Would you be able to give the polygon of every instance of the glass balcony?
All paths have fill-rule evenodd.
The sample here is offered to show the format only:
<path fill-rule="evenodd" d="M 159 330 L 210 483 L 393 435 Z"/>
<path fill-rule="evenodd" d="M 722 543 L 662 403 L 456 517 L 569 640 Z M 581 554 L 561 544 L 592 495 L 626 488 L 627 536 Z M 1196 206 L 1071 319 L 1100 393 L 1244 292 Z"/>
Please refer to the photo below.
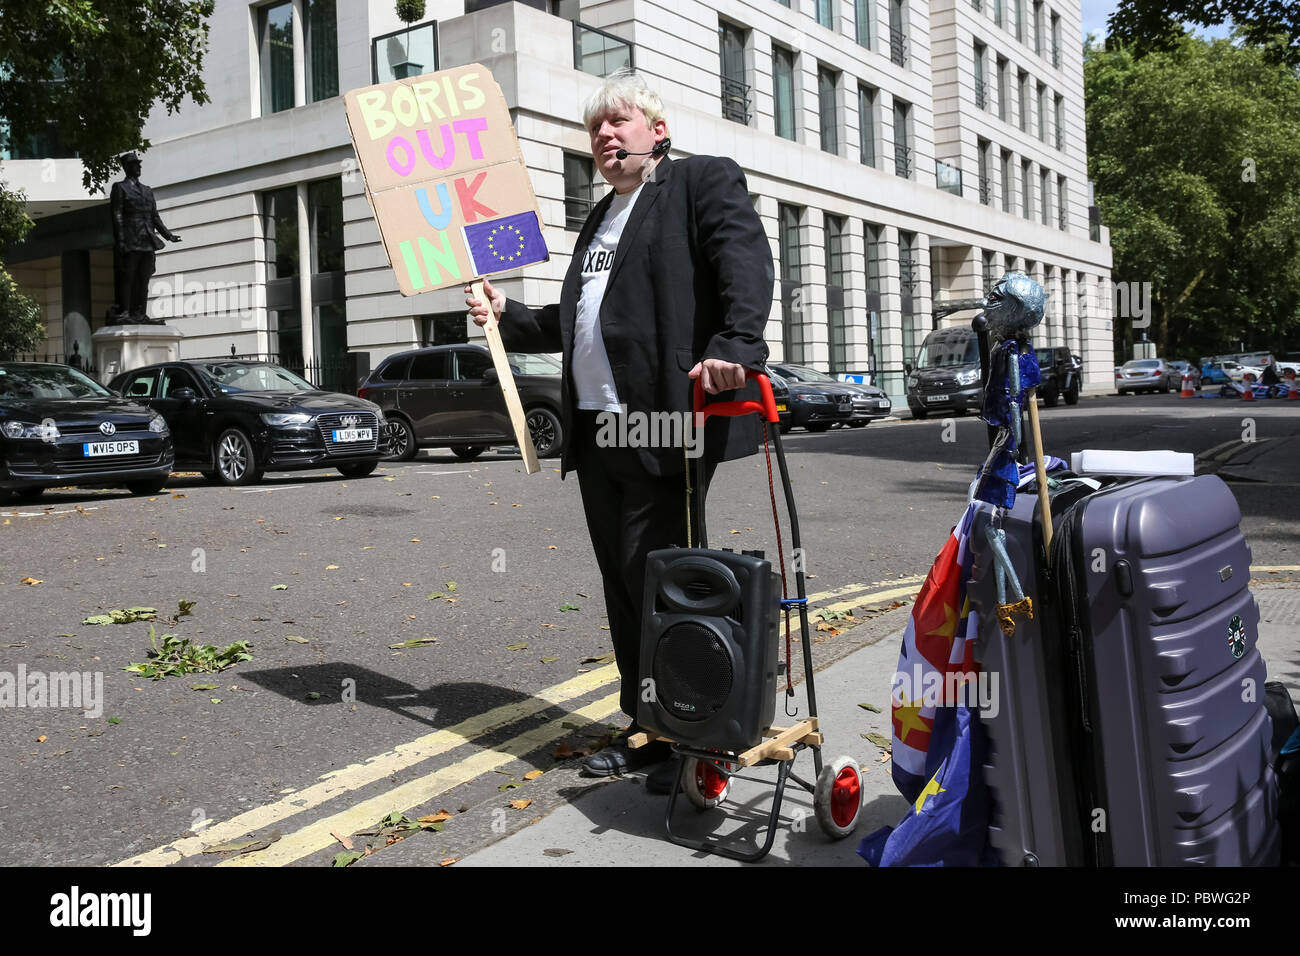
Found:
<path fill-rule="evenodd" d="M 939 189 L 958 196 L 962 196 L 962 184 L 961 169 L 941 161 L 936 161 L 936 184 Z"/>
<path fill-rule="evenodd" d="M 632 44 L 612 34 L 583 24 L 575 20 L 573 24 L 574 52 L 574 68 L 602 78 L 621 69 L 634 69 L 634 49 Z"/>

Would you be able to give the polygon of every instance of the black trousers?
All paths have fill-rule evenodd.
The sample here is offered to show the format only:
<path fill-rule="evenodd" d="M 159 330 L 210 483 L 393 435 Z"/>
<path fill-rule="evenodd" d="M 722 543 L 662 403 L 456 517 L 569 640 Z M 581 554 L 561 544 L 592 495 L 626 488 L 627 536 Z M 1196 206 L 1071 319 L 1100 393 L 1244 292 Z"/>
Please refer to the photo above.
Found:
<path fill-rule="evenodd" d="M 156 255 L 154 251 L 118 251 L 116 255 L 115 270 L 115 291 L 117 302 L 124 316 L 144 317 L 146 313 L 149 281 L 155 273 L 156 263 Z"/>
<path fill-rule="evenodd" d="M 599 447 L 595 442 L 597 413 L 579 410 L 575 416 L 572 440 L 577 443 L 577 472 L 588 529 L 602 577 L 608 619 L 621 681 L 620 708 L 635 720 L 638 699 L 643 595 L 647 554 L 657 549 L 686 546 L 686 507 L 684 474 L 657 478 L 646 473 L 629 449 Z M 704 463 L 704 489 L 699 488 L 696 462 L 692 459 L 692 543 L 700 546 L 699 507 L 718 463 Z"/>

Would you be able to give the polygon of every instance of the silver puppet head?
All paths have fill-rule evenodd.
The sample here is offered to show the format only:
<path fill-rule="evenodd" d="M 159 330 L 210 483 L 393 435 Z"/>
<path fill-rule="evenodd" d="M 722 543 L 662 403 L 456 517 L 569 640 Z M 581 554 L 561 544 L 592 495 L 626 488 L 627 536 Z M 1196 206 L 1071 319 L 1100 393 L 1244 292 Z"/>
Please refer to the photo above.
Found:
<path fill-rule="evenodd" d="M 1022 272 L 1011 272 L 1005 274 L 987 296 L 984 311 L 991 332 L 999 339 L 1017 338 L 1028 332 L 1040 323 L 1044 317 L 1046 294 L 1042 286 Z"/>

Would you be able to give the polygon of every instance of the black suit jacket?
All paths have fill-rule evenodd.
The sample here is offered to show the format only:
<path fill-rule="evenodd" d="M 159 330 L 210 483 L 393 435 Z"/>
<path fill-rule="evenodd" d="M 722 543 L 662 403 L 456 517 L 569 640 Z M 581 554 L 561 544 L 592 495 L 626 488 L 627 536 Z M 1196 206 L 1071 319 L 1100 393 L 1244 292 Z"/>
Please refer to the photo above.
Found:
<path fill-rule="evenodd" d="M 764 334 L 773 299 L 774 272 L 771 248 L 760 220 L 753 208 L 740 166 L 728 158 L 697 156 L 674 162 L 665 156 L 639 194 L 618 244 L 600 311 L 601 330 L 620 402 L 631 412 L 690 412 L 692 383 L 687 373 L 698 361 L 712 357 L 760 370 L 768 355 Z M 558 303 L 535 310 L 508 299 L 499 325 L 504 343 L 514 351 L 563 352 L 562 420 L 566 436 L 571 435 L 576 403 L 571 371 L 582 258 L 613 199 L 612 191 L 595 206 L 581 230 Z M 754 453 L 760 438 L 758 418 L 751 415 L 741 419 L 709 418 L 704 452 L 710 460 L 727 460 Z M 635 451 L 641 467 L 652 476 L 678 474 L 684 468 L 682 449 L 642 448 Z M 561 471 L 575 468 L 574 442 L 567 440 Z"/>

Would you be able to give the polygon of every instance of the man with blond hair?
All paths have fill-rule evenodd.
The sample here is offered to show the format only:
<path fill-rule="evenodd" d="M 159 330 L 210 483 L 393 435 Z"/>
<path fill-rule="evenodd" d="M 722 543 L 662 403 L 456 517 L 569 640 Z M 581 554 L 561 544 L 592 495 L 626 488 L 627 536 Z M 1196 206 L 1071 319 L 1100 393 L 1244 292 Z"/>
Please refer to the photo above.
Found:
<path fill-rule="evenodd" d="M 693 381 L 699 379 L 710 395 L 742 387 L 747 369 L 761 370 L 768 353 L 763 334 L 772 303 L 774 273 L 770 246 L 738 165 L 728 158 L 695 156 L 674 162 L 668 158 L 668 128 L 661 99 L 634 73 L 613 74 L 586 103 L 583 116 L 596 169 L 614 189 L 595 205 L 579 234 L 558 303 L 533 310 L 483 283 L 506 346 L 514 351 L 563 352 L 562 423 L 565 439 L 561 472 L 577 471 L 587 524 L 602 576 L 610 628 L 621 678 L 620 708 L 636 722 L 642 600 L 647 553 L 687 542 L 684 448 L 625 440 L 638 431 L 608 426 L 612 416 L 645 417 L 666 412 L 689 419 Z M 759 438 L 757 419 L 710 419 L 703 440 L 705 483 L 719 462 L 755 453 Z M 666 760 L 670 751 L 662 743 L 632 751 L 622 738 L 585 761 L 586 771 L 602 777 Z M 487 321 L 487 305 L 470 296 L 470 315 L 480 326 Z M 651 777 L 651 788 L 665 793 L 672 776 L 662 771 Z"/>

